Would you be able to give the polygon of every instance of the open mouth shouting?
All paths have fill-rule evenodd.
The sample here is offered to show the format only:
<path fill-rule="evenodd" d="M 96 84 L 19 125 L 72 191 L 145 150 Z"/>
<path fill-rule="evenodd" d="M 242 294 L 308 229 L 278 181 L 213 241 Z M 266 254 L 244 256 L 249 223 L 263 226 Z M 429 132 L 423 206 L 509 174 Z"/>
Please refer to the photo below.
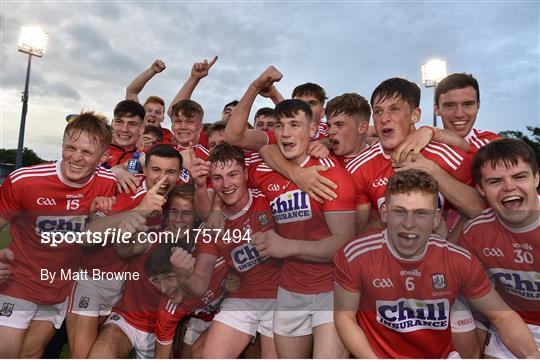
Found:
<path fill-rule="evenodd" d="M 399 232 L 398 235 L 400 242 L 400 244 L 407 247 L 410 246 L 414 246 L 419 237 L 419 235 L 417 234 L 405 232 Z"/>
<path fill-rule="evenodd" d="M 520 209 L 524 202 L 524 198 L 522 196 L 518 195 L 510 195 L 512 196 L 508 196 L 504 197 L 501 201 L 501 204 L 506 210 L 513 211 Z"/>

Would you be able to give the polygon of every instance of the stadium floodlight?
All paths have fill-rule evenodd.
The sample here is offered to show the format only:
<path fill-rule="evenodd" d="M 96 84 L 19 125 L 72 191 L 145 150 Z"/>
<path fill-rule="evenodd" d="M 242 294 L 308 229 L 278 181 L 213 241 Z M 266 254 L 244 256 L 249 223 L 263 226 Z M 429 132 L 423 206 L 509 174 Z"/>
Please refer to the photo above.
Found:
<path fill-rule="evenodd" d="M 40 27 L 32 26 L 22 26 L 19 37 L 18 47 L 19 51 L 25 53 L 39 57 L 42 57 L 45 52 L 46 52 L 48 39 L 48 34 L 43 31 Z"/>
<path fill-rule="evenodd" d="M 22 26 L 19 38 L 18 47 L 18 51 L 28 54 L 28 59 L 26 75 L 25 88 L 21 100 L 23 104 L 21 118 L 15 168 L 17 169 L 22 166 L 22 160 L 24 140 L 25 124 L 28 105 L 28 91 L 32 56 L 42 57 L 46 51 L 48 39 L 48 34 L 44 32 L 41 28 L 33 26 Z"/>
<path fill-rule="evenodd" d="M 427 62 L 421 66 L 422 80 L 424 86 L 428 88 L 433 86 L 435 94 L 435 89 L 437 85 L 441 80 L 447 76 L 447 65 L 446 61 L 438 59 L 434 59 Z M 437 117 L 434 110 L 433 115 L 433 126 L 436 127 L 437 125 Z"/>

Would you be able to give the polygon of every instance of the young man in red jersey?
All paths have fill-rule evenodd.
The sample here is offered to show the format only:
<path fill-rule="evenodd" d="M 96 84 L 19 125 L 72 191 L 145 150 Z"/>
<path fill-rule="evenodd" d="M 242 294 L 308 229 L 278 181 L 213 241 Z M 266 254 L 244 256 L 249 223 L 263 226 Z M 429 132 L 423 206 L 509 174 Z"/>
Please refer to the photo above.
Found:
<path fill-rule="evenodd" d="M 88 230 L 99 233 L 103 233 L 108 230 L 120 228 L 122 222 L 126 221 L 126 212 L 131 211 L 136 219 L 145 222 L 148 231 L 159 231 L 161 224 L 161 209 L 163 205 L 162 201 L 172 189 L 177 181 L 181 166 L 181 158 L 177 151 L 169 145 L 161 144 L 152 148 L 148 153 L 147 162 L 143 170 L 145 175 L 140 186 L 135 193 L 121 193 L 117 195 L 110 211 L 102 211 L 95 216 L 88 226 Z M 87 357 L 98 335 L 98 328 L 121 298 L 125 279 L 103 280 L 91 278 L 77 279 L 71 292 L 67 318 L 67 327 L 71 353 L 74 357 L 81 358 Z M 97 246 L 87 249 L 83 256 L 80 268 L 89 273 L 93 273 L 95 268 L 102 272 L 117 273 L 128 272 L 131 259 L 118 253 L 113 243 L 109 241 L 107 246 Z M 147 191 L 156 186 L 155 191 Z"/>
<path fill-rule="evenodd" d="M 170 143 L 173 137 L 172 132 L 168 129 L 162 127 L 165 113 L 165 104 L 162 98 L 155 96 L 149 96 L 145 101 L 143 105 L 145 110 L 144 122 L 145 126 L 151 125 L 159 128 L 162 134 L 163 142 L 166 143 Z M 165 70 L 166 66 L 162 60 L 158 59 L 153 62 L 151 66 L 136 77 L 126 88 L 126 99 L 139 102 L 138 96 L 148 82 L 157 74 Z"/>
<path fill-rule="evenodd" d="M 446 200 L 460 211 L 469 212 L 474 209 L 482 209 L 482 202 L 471 184 L 470 161 L 465 152 L 452 146 L 433 141 L 425 148 L 414 162 L 409 161 L 399 165 L 392 162 L 391 154 L 409 134 L 415 131 L 415 124 L 419 121 L 421 112 L 419 107 L 420 99 L 420 88 L 415 84 L 405 79 L 399 78 L 391 78 L 381 83 L 374 91 L 371 97 L 371 103 L 375 128 L 380 140 L 347 164 L 346 168 L 352 175 L 357 188 L 357 233 L 359 234 L 368 228 L 368 223 L 377 224 L 376 220 L 378 216 L 371 213 L 377 213 L 384 201 L 384 191 L 389 178 L 397 171 L 401 171 L 410 167 L 418 167 L 423 166 L 430 169 L 421 169 L 433 175 L 439 183 L 439 189 Z M 454 135 L 454 139 L 458 142 L 465 142 L 460 138 Z M 446 139 L 445 143 L 452 143 L 451 139 Z"/>
<path fill-rule="evenodd" d="M 256 235 L 254 242 L 260 254 L 284 259 L 284 263 L 274 319 L 274 337 L 279 357 L 341 357 L 347 355 L 333 325 L 332 265 L 330 261 L 335 251 L 348 239 L 354 235 L 354 191 L 354 187 L 347 172 L 332 157 L 318 159 L 308 155 L 309 140 L 316 133 L 316 125 L 312 118 L 311 107 L 304 101 L 294 99 L 282 101 L 275 107 L 276 124 L 274 130 L 277 145 L 283 157 L 301 167 L 323 166 L 330 169 L 325 175 L 337 185 L 335 200 L 316 201 L 292 182 L 273 170 L 265 162 L 250 170 L 250 183 L 262 191 L 270 201 L 273 217 L 277 224 L 277 232 L 272 231 Z M 279 72 L 271 67 L 248 88 L 236 110 L 248 108 L 254 93 L 270 84 Z"/>
<path fill-rule="evenodd" d="M 328 121 L 328 137 L 332 152 L 340 162 L 343 167 L 368 147 L 366 143 L 366 138 L 369 126 L 369 120 L 371 116 L 371 109 L 369 104 L 365 98 L 358 94 L 354 93 L 346 93 L 332 99 L 327 103 L 326 114 Z"/>
<path fill-rule="evenodd" d="M 76 116 L 65 128 L 62 147 L 62 160 L 54 163 L 22 168 L 11 173 L 0 189 L 0 229 L 10 223 L 11 242 L 8 248 L 0 251 L 0 337 L 2 341 L 0 357 L 40 357 L 46 345 L 60 327 L 66 314 L 67 300 L 72 283 L 71 278 L 61 275 L 78 271 L 82 253 L 81 244 L 72 242 L 50 243 L 54 233 L 68 236 L 85 230 L 92 202 L 96 196 L 114 196 L 117 181 L 111 172 L 98 165 L 103 161 L 112 136 L 110 128 L 102 119 L 90 111 Z"/>
<path fill-rule="evenodd" d="M 335 294 L 336 308 L 334 316 L 339 333 L 347 347 L 355 357 L 410 358 L 445 358 L 452 355 L 452 339 L 450 329 L 451 306 L 459 294 L 463 295 L 497 327 L 504 342 L 517 357 L 535 357 L 540 356 L 533 337 L 518 314 L 509 308 L 492 287 L 479 261 L 466 250 L 448 242 L 433 233 L 441 219 L 441 212 L 437 205 L 438 191 L 437 182 L 427 173 L 412 169 L 392 176 L 386 188 L 385 202 L 381 209 L 386 228 L 370 231 L 360 238 L 347 243 L 334 257 L 335 271 Z"/>
<path fill-rule="evenodd" d="M 202 355 L 206 358 L 237 358 L 257 333 L 261 334 L 261 357 L 266 358 L 275 358 L 276 354 L 273 337 L 273 321 L 276 294 L 280 279 L 281 262 L 277 259 L 261 256 L 251 242 L 251 238 L 254 233 L 267 231 L 274 226 L 268 202 L 260 191 L 248 189 L 246 182 L 248 175 L 242 150 L 226 143 L 216 145 L 209 158 L 210 167 L 200 164 L 196 184 L 204 187 L 206 183 L 206 174 L 209 173 L 216 195 L 223 203 L 223 213 L 225 217 L 225 224 L 222 236 L 205 241 L 204 231 L 215 232 L 206 228 L 197 240 L 197 253 L 196 258 L 185 251 L 179 251 L 171 256 L 171 262 L 175 268 L 179 279 L 183 278 L 183 287 L 190 293 L 197 297 L 201 296 L 206 290 L 212 278 L 212 271 L 219 257 L 223 256 L 230 268 L 240 276 L 241 286 L 237 292 L 228 296 L 223 303 L 221 311 L 215 316 L 208 333 Z"/>
<path fill-rule="evenodd" d="M 537 303 L 540 296 L 540 230 L 540 201 L 537 191 L 540 176 L 534 151 L 521 140 L 511 139 L 501 139 L 489 143 L 477 152 L 473 161 L 473 174 L 477 189 L 491 207 L 465 225 L 459 243 L 466 248 L 480 260 L 493 280 L 500 295 L 524 320 L 535 337 L 537 347 L 540 347 L 540 308 Z M 489 330 L 490 336 L 484 352 L 488 357 L 507 358 L 513 357 L 507 345 L 501 341 L 501 334 L 492 324 Z"/>

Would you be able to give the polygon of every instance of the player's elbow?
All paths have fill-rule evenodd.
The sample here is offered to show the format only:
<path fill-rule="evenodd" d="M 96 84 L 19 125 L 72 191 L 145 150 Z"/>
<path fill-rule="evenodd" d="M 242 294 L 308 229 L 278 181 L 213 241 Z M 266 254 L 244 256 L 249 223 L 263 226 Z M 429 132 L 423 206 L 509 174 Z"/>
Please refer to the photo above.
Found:
<path fill-rule="evenodd" d="M 226 143 L 236 146 L 240 146 L 243 137 L 242 134 L 239 134 L 233 131 L 228 127 L 226 127 L 224 133 L 224 139 Z"/>

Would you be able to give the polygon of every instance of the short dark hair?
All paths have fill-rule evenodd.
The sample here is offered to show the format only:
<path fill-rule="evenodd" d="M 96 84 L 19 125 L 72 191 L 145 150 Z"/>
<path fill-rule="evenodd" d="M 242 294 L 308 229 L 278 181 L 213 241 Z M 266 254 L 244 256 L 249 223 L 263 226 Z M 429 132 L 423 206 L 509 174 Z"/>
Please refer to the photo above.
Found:
<path fill-rule="evenodd" d="M 199 115 L 203 119 L 204 113 L 202 106 L 196 102 L 192 100 L 182 100 L 172 106 L 172 115 L 178 116 L 181 112 L 185 116 L 189 118 Z"/>
<path fill-rule="evenodd" d="M 504 165 L 505 167 L 516 166 L 520 158 L 531 167 L 533 175 L 538 173 L 538 164 L 535 152 L 532 148 L 523 141 L 519 139 L 507 138 L 499 139 L 489 143 L 478 151 L 475 155 L 472 162 L 472 169 L 473 179 L 476 184 L 480 184 L 482 179 L 481 169 L 488 161 L 493 169 L 498 165 Z"/>
<path fill-rule="evenodd" d="M 165 158 L 177 158 L 179 161 L 179 169 L 182 169 L 183 160 L 181 154 L 174 148 L 168 144 L 156 144 L 146 153 L 145 160 L 145 165 L 148 166 L 151 157 L 154 156 Z"/>
<path fill-rule="evenodd" d="M 295 88 L 292 93 L 292 98 L 296 98 L 302 96 L 310 96 L 308 95 L 314 96 L 323 106 L 327 98 L 325 90 L 319 85 L 314 83 L 306 83 L 301 85 L 300 85 Z"/>
<path fill-rule="evenodd" d="M 146 125 L 144 129 L 144 133 L 142 134 L 153 134 L 155 135 L 158 142 L 164 141 L 163 140 L 163 134 L 160 128 L 157 127 L 152 125 Z"/>
<path fill-rule="evenodd" d="M 178 185 L 174 187 L 168 195 L 168 199 L 169 203 L 173 201 L 172 200 L 176 198 L 180 198 L 188 200 L 193 203 L 194 201 L 194 194 L 195 190 L 193 184 L 181 184 L 183 185 Z"/>
<path fill-rule="evenodd" d="M 222 121 L 218 121 L 214 123 L 213 123 L 206 129 L 206 133 L 207 137 L 210 137 L 212 133 L 216 132 L 220 132 L 225 131 L 226 126 L 226 122 Z"/>
<path fill-rule="evenodd" d="M 215 163 L 226 164 L 230 162 L 236 162 L 243 167 L 245 167 L 245 160 L 244 153 L 241 148 L 229 144 L 224 142 L 217 145 L 214 148 L 210 153 L 208 160 L 210 163 L 215 164 Z"/>
<path fill-rule="evenodd" d="M 359 117 L 365 117 L 369 121 L 371 114 L 371 109 L 369 104 L 366 99 L 362 96 L 358 94 L 354 93 L 345 93 L 332 99 L 327 103 L 326 108 L 326 114 L 327 118 L 343 114 L 350 116 Z"/>
<path fill-rule="evenodd" d="M 480 97 L 479 86 L 478 81 L 474 78 L 472 74 L 462 73 L 454 73 L 447 76 L 439 82 L 437 84 L 435 91 L 435 104 L 437 105 L 439 101 L 441 95 L 446 93 L 451 90 L 458 89 L 462 89 L 470 86 L 475 89 L 476 93 L 477 102 L 480 102 Z"/>
<path fill-rule="evenodd" d="M 223 111 L 229 107 L 234 107 L 238 105 L 239 101 L 238 100 L 234 100 L 228 103 L 224 106 Z"/>
<path fill-rule="evenodd" d="M 254 117 L 255 120 L 260 116 L 274 117 L 274 109 L 273 109 L 269 107 L 264 107 L 259 109 L 258 109 Z"/>
<path fill-rule="evenodd" d="M 311 108 L 308 103 L 301 100 L 295 99 L 287 99 L 277 104 L 274 110 L 274 116 L 276 120 L 278 120 L 284 117 L 292 118 L 301 111 L 304 112 L 308 120 L 308 122 L 312 122 L 313 114 Z"/>
<path fill-rule="evenodd" d="M 435 206 L 437 206 L 438 198 L 438 183 L 433 177 L 424 171 L 413 169 L 409 169 L 395 174 L 390 177 L 385 192 L 386 199 L 388 202 L 389 195 L 398 194 L 406 194 L 414 192 L 421 192 L 432 195 Z"/>
<path fill-rule="evenodd" d="M 161 274 L 167 274 L 173 272 L 173 268 L 170 262 L 170 258 L 172 254 L 172 244 L 166 243 L 160 244 L 151 252 L 145 263 L 145 271 L 149 276 L 153 276 Z"/>
<path fill-rule="evenodd" d="M 139 117 L 142 123 L 145 116 L 145 110 L 143 106 L 139 102 L 131 100 L 123 100 L 118 103 L 115 107 L 113 114 L 115 118 L 124 117 L 124 116 L 131 117 L 135 116 Z"/>
<path fill-rule="evenodd" d="M 375 101 L 380 102 L 397 96 L 398 97 L 409 104 L 412 109 L 419 108 L 420 102 L 421 88 L 415 83 L 405 79 L 396 77 L 388 79 L 379 84 L 373 92 L 371 98 L 370 103 L 373 108 Z"/>

